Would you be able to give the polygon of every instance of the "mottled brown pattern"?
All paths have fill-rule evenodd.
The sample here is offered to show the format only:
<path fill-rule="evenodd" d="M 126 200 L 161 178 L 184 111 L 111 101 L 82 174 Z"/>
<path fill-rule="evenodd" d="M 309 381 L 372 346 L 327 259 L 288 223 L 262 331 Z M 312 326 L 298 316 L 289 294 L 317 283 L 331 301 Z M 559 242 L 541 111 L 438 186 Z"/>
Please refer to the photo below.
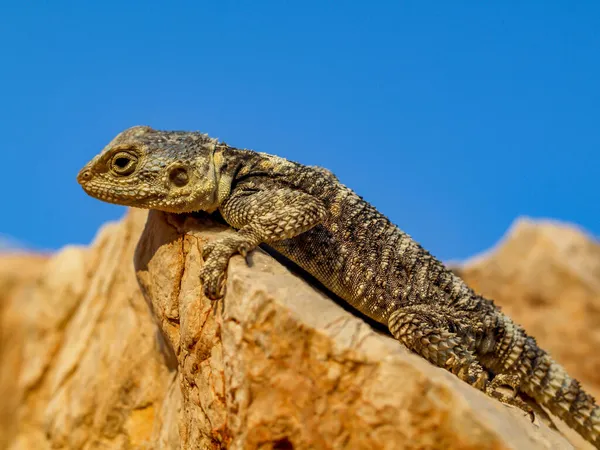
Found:
<path fill-rule="evenodd" d="M 217 300 L 224 295 L 225 277 L 229 258 L 236 253 L 244 255 L 261 243 L 266 243 L 314 276 L 329 289 L 369 317 L 386 325 L 399 341 L 437 366 L 446 368 L 471 385 L 506 403 L 531 411 L 520 397 L 502 394 L 497 387 L 509 386 L 536 399 L 600 449 L 600 408 L 556 362 L 490 301 L 478 295 L 410 237 L 325 169 L 301 165 L 273 155 L 233 148 L 201 133 L 156 131 L 146 127 L 133 127 L 120 134 L 79 173 L 78 180 L 87 193 L 102 200 L 129 206 L 183 213 L 201 210 L 212 212 L 218 209 L 226 221 L 238 231 L 237 235 L 212 242 L 204 250 L 205 263 L 201 276 L 206 297 Z"/>

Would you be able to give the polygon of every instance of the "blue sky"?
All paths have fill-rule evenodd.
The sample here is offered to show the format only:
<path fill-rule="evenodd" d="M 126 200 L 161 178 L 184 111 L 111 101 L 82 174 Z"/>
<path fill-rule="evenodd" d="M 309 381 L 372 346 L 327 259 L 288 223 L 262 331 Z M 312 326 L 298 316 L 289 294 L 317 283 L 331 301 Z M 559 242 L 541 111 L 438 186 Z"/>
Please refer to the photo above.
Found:
<path fill-rule="evenodd" d="M 571 221 L 600 236 L 600 2 L 496 1 L 325 2 L 321 1 L 105 2 L 4 2 L 0 19 L 0 129 L 2 156 L 0 233 L 40 249 L 56 249 L 68 243 L 89 243 L 102 222 L 121 217 L 125 209 L 88 198 L 74 180 L 78 170 L 120 130 L 143 123 L 161 129 L 201 130 L 237 146 L 273 153 L 304 163 L 325 166 L 443 260 L 464 258 L 494 245 L 514 219 L 522 215 Z"/>

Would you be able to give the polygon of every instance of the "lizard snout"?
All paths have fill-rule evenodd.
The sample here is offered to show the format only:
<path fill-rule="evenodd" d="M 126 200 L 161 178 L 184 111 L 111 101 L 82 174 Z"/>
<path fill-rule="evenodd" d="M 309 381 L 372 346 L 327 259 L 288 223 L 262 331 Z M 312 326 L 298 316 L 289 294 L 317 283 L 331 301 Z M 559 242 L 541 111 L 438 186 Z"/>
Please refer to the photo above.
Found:
<path fill-rule="evenodd" d="M 89 169 L 85 168 L 81 170 L 77 176 L 77 180 L 80 185 L 82 185 L 89 181 L 92 177 L 91 171 Z"/>

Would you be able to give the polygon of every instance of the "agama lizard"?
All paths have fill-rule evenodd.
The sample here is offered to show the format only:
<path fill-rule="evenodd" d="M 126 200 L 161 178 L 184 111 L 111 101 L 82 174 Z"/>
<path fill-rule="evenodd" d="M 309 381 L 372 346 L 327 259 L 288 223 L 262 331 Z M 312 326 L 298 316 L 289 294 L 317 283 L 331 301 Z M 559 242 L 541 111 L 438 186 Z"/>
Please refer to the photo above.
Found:
<path fill-rule="evenodd" d="M 392 335 L 407 347 L 437 366 L 447 369 L 469 384 L 503 402 L 530 412 L 529 406 L 515 394 L 524 393 L 562 419 L 596 447 L 600 449 L 600 407 L 558 363 L 491 301 L 473 291 L 462 280 L 372 206 L 343 184 L 328 170 L 296 163 L 277 156 L 231 147 L 202 133 L 178 131 L 156 131 L 144 125 L 124 130 L 79 172 L 78 181 L 89 195 L 110 203 L 177 213 L 219 210 L 226 222 L 237 231 L 236 235 L 212 241 L 204 247 L 201 279 L 205 295 L 213 301 L 224 297 L 227 263 L 234 254 L 246 255 L 260 244 L 267 244 L 308 272 L 331 291 L 374 320 L 387 326 Z M 513 395 L 503 393 L 501 387 L 512 387 Z"/>

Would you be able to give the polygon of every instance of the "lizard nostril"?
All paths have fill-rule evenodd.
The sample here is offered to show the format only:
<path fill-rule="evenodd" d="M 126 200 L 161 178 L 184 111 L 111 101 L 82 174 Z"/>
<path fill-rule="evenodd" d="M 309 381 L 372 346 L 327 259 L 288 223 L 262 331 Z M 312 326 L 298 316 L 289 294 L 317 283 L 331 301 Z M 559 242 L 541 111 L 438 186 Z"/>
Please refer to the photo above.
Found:
<path fill-rule="evenodd" d="M 86 171 L 81 172 L 78 177 L 78 181 L 82 182 L 87 181 L 91 178 L 91 172 L 88 170 L 84 170 Z"/>

